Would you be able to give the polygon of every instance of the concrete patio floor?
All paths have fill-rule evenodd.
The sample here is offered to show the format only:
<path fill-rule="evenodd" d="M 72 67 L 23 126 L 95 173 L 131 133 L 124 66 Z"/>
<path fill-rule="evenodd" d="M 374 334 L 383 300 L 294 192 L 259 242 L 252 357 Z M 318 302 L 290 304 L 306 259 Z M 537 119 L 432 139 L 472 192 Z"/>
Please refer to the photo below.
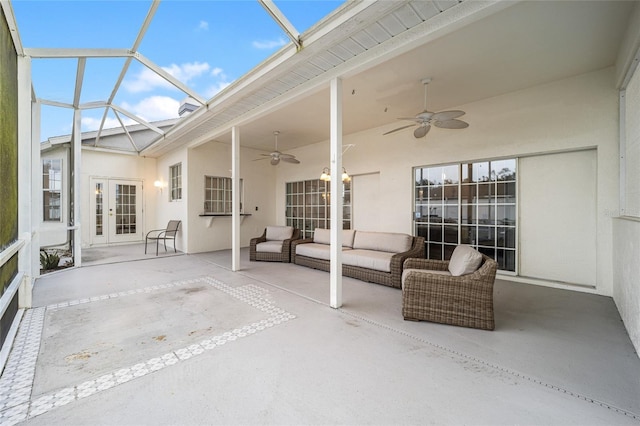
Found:
<path fill-rule="evenodd" d="M 405 322 L 401 315 L 401 291 L 344 277 L 344 306 L 337 310 L 329 307 L 329 274 L 296 265 L 248 261 L 248 251 L 242 250 L 241 272 L 230 272 L 231 251 L 161 257 L 150 256 L 132 262 L 107 262 L 117 256 L 101 255 L 95 265 L 41 276 L 34 287 L 34 308 L 26 311 L 0 382 L 0 424 L 222 424 L 640 424 L 640 363 L 611 298 L 498 280 L 495 289 L 496 331 L 490 332 L 423 322 Z"/>

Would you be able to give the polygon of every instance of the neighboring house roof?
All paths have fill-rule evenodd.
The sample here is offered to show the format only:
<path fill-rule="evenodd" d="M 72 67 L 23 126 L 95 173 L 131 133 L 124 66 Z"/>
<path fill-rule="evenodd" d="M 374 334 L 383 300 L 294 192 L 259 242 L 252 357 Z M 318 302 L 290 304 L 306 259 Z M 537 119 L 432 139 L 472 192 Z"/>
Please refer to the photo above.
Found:
<path fill-rule="evenodd" d="M 123 130 L 123 127 L 104 129 L 98 139 L 98 131 L 83 132 L 81 136 L 82 140 L 82 146 L 85 148 L 98 148 L 118 152 L 137 153 L 149 146 L 154 141 L 158 134 L 153 130 L 142 124 L 127 125 Z M 41 144 L 41 150 L 45 151 L 59 145 L 71 143 L 72 135 L 69 134 L 50 138 Z M 180 118 L 175 118 L 149 123 L 159 130 L 166 131 L 180 121 Z"/>

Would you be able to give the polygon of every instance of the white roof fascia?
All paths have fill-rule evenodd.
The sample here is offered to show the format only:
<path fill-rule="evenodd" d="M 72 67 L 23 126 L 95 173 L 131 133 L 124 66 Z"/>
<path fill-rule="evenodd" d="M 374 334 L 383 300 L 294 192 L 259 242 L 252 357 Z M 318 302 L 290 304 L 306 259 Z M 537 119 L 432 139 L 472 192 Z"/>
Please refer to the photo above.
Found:
<path fill-rule="evenodd" d="M 79 58 L 83 57 L 88 58 L 130 57 L 134 55 L 130 50 L 126 49 L 100 48 L 25 48 L 24 50 L 26 55 L 35 58 L 43 59 L 44 58 Z"/>
<path fill-rule="evenodd" d="M 115 148 L 109 148 L 99 147 L 88 145 L 83 145 L 82 148 L 84 150 L 114 154 L 137 156 L 138 156 L 138 152 L 134 151 L 123 150 Z"/>
<path fill-rule="evenodd" d="M 257 0 L 269 14 L 284 31 L 291 40 L 297 47 L 298 50 L 300 50 L 302 46 L 300 38 L 300 33 L 296 29 L 286 17 L 278 8 L 273 1 L 269 0 Z"/>
<path fill-rule="evenodd" d="M 4 0 L 0 2 L 1 8 L 4 13 L 13 41 L 14 46 L 19 57 L 20 56 L 25 56 L 24 50 L 22 45 L 14 12 L 10 1 L 4 1 Z"/>
<path fill-rule="evenodd" d="M 180 90 L 184 92 L 202 105 L 206 104 L 206 100 L 196 93 L 183 83 L 148 59 L 141 54 L 137 53 L 135 57 L 138 61 L 173 85 Z"/>

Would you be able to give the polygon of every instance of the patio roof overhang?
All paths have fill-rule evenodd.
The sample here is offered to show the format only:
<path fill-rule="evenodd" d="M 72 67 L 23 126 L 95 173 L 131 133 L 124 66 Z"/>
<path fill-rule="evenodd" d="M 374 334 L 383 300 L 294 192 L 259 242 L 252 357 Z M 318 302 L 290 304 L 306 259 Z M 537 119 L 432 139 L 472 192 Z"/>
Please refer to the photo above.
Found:
<path fill-rule="evenodd" d="M 294 42 L 286 46 L 212 99 L 141 152 L 145 156 L 158 156 L 183 146 L 194 147 L 229 133 L 233 127 L 250 123 L 272 111 L 325 89 L 328 93 L 329 82 L 335 78 L 352 76 L 491 14 L 515 4 L 515 2 L 493 1 L 464 1 L 417 0 L 400 2 L 349 2 L 301 36 L 302 50 Z M 327 139 L 330 130 L 327 125 L 323 132 L 316 130 L 306 135 L 304 145 Z M 374 119 L 346 129 L 347 133 L 360 130 L 380 120 Z M 242 145 L 259 145 L 265 139 L 252 137 L 250 142 Z M 268 130 L 263 136 L 270 137 Z M 325 113 L 328 117 L 328 102 Z"/>
<path fill-rule="evenodd" d="M 344 98 L 344 135 L 396 122 L 396 117 L 412 115 L 422 106 L 421 78 L 433 77 L 429 92 L 431 109 L 442 110 L 533 86 L 616 65 L 616 84 L 620 87 L 626 67 L 620 60 L 628 16 L 634 5 L 628 2 L 420 1 L 396 2 L 349 2 L 299 37 L 304 48 L 300 49 L 290 43 L 157 139 L 140 154 L 147 156 L 159 156 L 182 147 L 194 147 L 209 141 L 231 143 L 231 130 L 235 125 L 242 128 L 242 146 L 267 150 L 271 147 L 273 129 L 281 129 L 280 148 L 288 150 L 329 139 L 329 84 L 334 77 L 343 79 L 345 93 L 353 94 Z"/>

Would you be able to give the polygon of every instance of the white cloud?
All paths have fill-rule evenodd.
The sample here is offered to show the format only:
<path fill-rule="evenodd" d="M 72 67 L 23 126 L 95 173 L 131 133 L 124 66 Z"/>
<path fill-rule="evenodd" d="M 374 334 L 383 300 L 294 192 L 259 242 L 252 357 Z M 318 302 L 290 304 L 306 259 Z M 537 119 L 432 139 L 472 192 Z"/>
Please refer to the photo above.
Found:
<path fill-rule="evenodd" d="M 210 69 L 210 65 L 207 63 L 193 62 L 195 63 L 187 63 L 180 65 L 173 64 L 168 67 L 163 67 L 163 69 L 176 78 L 185 84 L 194 78 L 199 76 L 205 73 Z"/>
<path fill-rule="evenodd" d="M 131 93 L 139 93 L 151 91 L 157 88 L 171 89 L 175 87 L 153 71 L 145 67 L 130 80 L 125 80 L 123 83 L 124 88 Z M 185 84 L 194 78 L 199 76 L 209 71 L 210 67 L 208 63 L 195 62 L 178 65 L 174 63 L 167 67 L 162 67 L 162 69 L 175 78 Z"/>
<path fill-rule="evenodd" d="M 196 31 L 208 31 L 209 29 L 209 23 L 206 21 L 200 21 L 196 29 Z"/>
<path fill-rule="evenodd" d="M 279 39 L 275 40 L 257 40 L 252 42 L 253 47 L 259 49 L 272 49 L 281 47 L 287 44 L 287 40 L 284 38 L 280 37 Z"/>
<path fill-rule="evenodd" d="M 94 131 L 99 129 L 102 118 L 86 117 L 81 118 L 81 126 L 83 131 Z M 104 124 L 103 129 L 117 128 L 121 127 L 120 122 L 114 117 L 107 117 Z M 133 124 L 136 122 L 126 117 L 122 116 L 122 120 L 125 125 Z"/>
<path fill-rule="evenodd" d="M 222 69 L 218 67 L 214 67 L 211 72 L 211 76 L 218 77 L 222 77 L 220 78 L 226 79 L 226 75 L 224 74 L 223 69 Z"/>
<path fill-rule="evenodd" d="M 178 117 L 178 113 L 180 102 L 168 96 L 152 96 L 143 99 L 135 104 L 130 104 L 124 101 L 121 105 L 122 108 L 136 115 L 149 122 Z"/>
<path fill-rule="evenodd" d="M 220 81 L 208 87 L 205 93 L 205 97 L 210 98 L 217 94 L 232 83 L 225 81 Z"/>

